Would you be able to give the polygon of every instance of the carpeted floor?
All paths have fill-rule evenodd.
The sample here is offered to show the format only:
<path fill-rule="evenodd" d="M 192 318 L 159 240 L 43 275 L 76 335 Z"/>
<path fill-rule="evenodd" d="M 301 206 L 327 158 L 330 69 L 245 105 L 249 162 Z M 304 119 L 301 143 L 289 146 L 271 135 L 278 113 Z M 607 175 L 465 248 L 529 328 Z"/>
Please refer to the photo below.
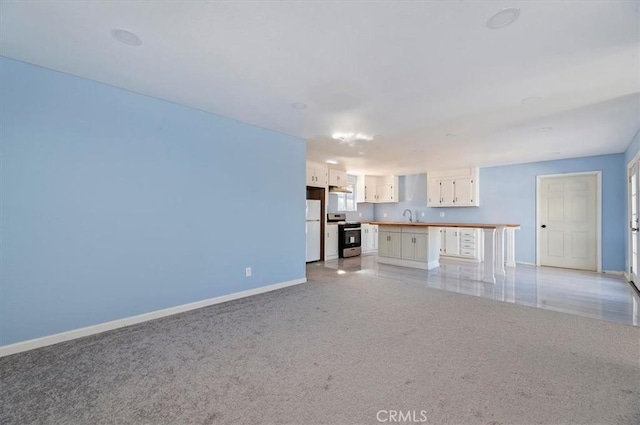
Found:
<path fill-rule="evenodd" d="M 0 424 L 362 424 L 419 422 L 426 416 L 428 424 L 640 424 L 640 328 L 617 324 L 447 292 L 377 277 L 350 274 L 324 278 L 294 287 L 0 359 Z M 389 410 L 411 415 L 409 421 L 392 422 Z"/>

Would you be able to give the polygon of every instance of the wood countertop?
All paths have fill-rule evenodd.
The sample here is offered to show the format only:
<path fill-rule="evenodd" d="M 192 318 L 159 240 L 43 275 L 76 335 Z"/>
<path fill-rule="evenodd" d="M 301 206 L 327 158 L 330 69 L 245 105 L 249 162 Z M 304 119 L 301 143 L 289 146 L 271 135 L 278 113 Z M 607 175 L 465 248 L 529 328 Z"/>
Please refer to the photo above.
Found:
<path fill-rule="evenodd" d="M 480 223 L 446 223 L 424 222 L 390 222 L 370 221 L 365 224 L 379 225 L 398 226 L 408 226 L 431 227 L 445 227 L 468 228 L 484 228 L 489 229 L 503 227 L 515 228 L 519 228 L 521 226 L 518 224 L 502 224 Z"/>

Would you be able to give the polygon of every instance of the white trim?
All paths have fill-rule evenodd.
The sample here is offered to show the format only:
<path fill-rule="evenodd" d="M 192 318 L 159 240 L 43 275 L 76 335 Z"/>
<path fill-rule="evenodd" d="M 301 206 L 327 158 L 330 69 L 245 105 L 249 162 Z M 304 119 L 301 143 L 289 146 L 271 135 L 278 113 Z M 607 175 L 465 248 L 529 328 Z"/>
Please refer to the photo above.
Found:
<path fill-rule="evenodd" d="M 128 317 L 98 324 L 16 343 L 3 346 L 0 346 L 0 357 L 6 356 L 54 344 L 124 327 L 160 318 L 205 307 L 276 290 L 303 283 L 307 281 L 306 277 L 248 290 L 212 298 L 133 316 Z"/>
<path fill-rule="evenodd" d="M 537 264 L 536 263 L 520 261 L 516 261 L 516 264 L 518 264 L 532 266 L 537 266 Z"/>
<path fill-rule="evenodd" d="M 583 175 L 596 175 L 596 221 L 597 225 L 596 232 L 596 254 L 597 268 L 595 272 L 602 273 L 602 170 L 595 171 L 579 172 L 541 175 L 536 176 L 536 217 L 535 221 L 536 229 L 536 266 L 541 266 L 540 257 L 540 246 L 539 242 L 540 236 L 540 226 L 539 222 L 541 213 L 540 208 L 540 187 L 541 179 L 546 178 L 563 177 L 567 177 Z"/>
<path fill-rule="evenodd" d="M 622 273 L 627 282 L 630 282 L 631 281 L 629 273 L 627 271 L 623 271 Z"/>
<path fill-rule="evenodd" d="M 625 271 L 617 270 L 603 270 L 603 272 L 601 273 L 615 275 L 619 276 L 623 276 L 627 273 Z"/>

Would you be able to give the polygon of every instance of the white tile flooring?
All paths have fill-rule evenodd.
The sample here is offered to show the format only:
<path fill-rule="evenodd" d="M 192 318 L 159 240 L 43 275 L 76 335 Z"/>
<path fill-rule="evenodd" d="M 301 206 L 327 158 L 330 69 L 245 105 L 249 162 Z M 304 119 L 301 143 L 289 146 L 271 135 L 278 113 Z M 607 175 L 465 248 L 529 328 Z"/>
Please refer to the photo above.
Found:
<path fill-rule="evenodd" d="M 515 268 L 507 268 L 507 276 L 498 276 L 495 285 L 479 281 L 482 273 L 481 265 L 453 263 L 441 263 L 440 267 L 429 271 L 382 264 L 378 264 L 375 254 L 362 256 L 307 264 L 307 277 L 311 281 L 315 278 L 320 279 L 327 274 L 339 273 L 345 277 L 352 273 L 384 277 L 418 285 L 496 300 L 556 311 L 634 326 L 640 326 L 640 298 L 631 286 L 622 276 L 563 269 L 519 265 Z"/>

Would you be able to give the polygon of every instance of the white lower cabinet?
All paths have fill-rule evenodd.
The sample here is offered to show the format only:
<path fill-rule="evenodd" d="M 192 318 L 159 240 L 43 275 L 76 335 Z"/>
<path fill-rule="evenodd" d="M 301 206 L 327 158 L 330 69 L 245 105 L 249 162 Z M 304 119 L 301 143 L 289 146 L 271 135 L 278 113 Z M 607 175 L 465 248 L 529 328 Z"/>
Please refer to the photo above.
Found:
<path fill-rule="evenodd" d="M 362 224 L 361 229 L 361 245 L 363 253 L 369 253 L 376 252 L 378 248 L 378 225 Z"/>
<path fill-rule="evenodd" d="M 334 224 L 327 224 L 325 232 L 325 260 L 329 260 L 338 258 L 339 254 L 338 241 L 338 225 Z"/>
<path fill-rule="evenodd" d="M 384 225 L 379 227 L 378 238 L 378 262 L 381 263 L 426 269 L 431 269 L 438 266 L 439 245 L 439 240 L 440 236 L 436 229 L 429 229 L 428 227 L 414 226 L 402 226 Z"/>
<path fill-rule="evenodd" d="M 482 233 L 480 229 L 466 228 L 440 228 L 441 238 L 441 245 L 440 252 L 441 256 L 452 259 L 465 259 L 477 262 L 482 260 Z"/>
<path fill-rule="evenodd" d="M 422 228 L 402 227 L 402 258 L 407 260 L 424 261 L 428 261 L 428 228 Z"/>
<path fill-rule="evenodd" d="M 378 233 L 378 257 L 401 258 L 402 242 L 401 226 L 384 226 Z"/>

